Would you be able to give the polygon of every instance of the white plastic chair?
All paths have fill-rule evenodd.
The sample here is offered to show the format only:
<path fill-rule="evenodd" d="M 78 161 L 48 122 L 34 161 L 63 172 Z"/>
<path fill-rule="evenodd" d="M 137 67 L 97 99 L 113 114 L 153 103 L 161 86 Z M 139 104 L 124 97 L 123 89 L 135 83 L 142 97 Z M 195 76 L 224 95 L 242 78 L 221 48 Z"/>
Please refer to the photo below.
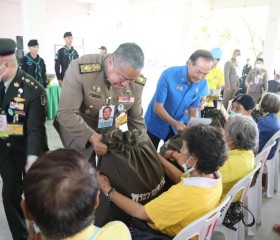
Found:
<path fill-rule="evenodd" d="M 227 194 L 226 197 L 228 196 L 232 197 L 229 203 L 222 213 L 222 215 L 218 222 L 214 232 L 220 232 L 224 234 L 225 240 L 243 240 L 245 239 L 245 235 L 244 226 L 243 222 L 241 221 L 237 224 L 233 227 L 235 227 L 238 229 L 235 231 L 230 229 L 223 225 L 222 223 L 224 219 L 226 213 L 232 201 L 236 195 L 238 193 L 242 190 L 243 190 L 242 195 L 239 201 L 243 203 L 245 203 L 250 186 L 255 173 L 260 169 L 261 165 L 261 163 L 259 163 L 255 166 L 254 170 L 238 181 L 230 190 Z"/>
<path fill-rule="evenodd" d="M 256 233 L 256 224 L 260 224 L 261 222 L 261 217 L 262 197 L 262 177 L 265 164 L 268 156 L 271 149 L 275 144 L 275 141 L 271 140 L 269 140 L 266 146 L 255 158 L 255 163 L 261 163 L 260 171 L 259 172 L 254 186 L 251 187 L 248 192 L 247 203 L 248 201 L 248 207 L 252 212 L 255 217 L 256 222 L 253 226 L 248 228 L 248 235 L 255 235 Z M 252 219 L 252 217 L 248 216 L 249 223 Z"/>
<path fill-rule="evenodd" d="M 179 232 L 173 239 L 174 240 L 187 240 L 192 238 L 193 237 L 198 236 L 198 240 L 210 240 L 214 229 L 218 220 L 221 215 L 222 210 L 226 207 L 232 197 L 228 196 L 220 203 L 218 207 L 188 225 Z"/>
<path fill-rule="evenodd" d="M 278 185 L 279 167 L 279 158 L 280 140 L 277 145 L 276 150 L 274 155 L 270 160 L 266 161 L 266 164 L 265 164 L 267 172 L 267 186 L 266 190 L 267 196 L 268 198 L 272 198 L 274 194 L 274 190 L 276 193 L 278 189 Z M 269 141 L 275 141 L 280 138 L 280 130 L 275 133 L 264 147 L 264 149 L 269 145 Z"/>

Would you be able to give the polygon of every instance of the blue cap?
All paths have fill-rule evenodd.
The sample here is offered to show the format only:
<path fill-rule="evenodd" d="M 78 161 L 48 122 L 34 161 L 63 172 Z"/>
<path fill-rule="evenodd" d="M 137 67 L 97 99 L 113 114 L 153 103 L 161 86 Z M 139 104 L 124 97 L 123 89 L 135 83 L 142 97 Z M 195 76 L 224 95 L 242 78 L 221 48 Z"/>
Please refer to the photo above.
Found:
<path fill-rule="evenodd" d="M 212 54 L 214 59 L 221 59 L 223 54 L 223 51 L 219 48 L 214 48 L 211 50 L 211 54 Z"/>

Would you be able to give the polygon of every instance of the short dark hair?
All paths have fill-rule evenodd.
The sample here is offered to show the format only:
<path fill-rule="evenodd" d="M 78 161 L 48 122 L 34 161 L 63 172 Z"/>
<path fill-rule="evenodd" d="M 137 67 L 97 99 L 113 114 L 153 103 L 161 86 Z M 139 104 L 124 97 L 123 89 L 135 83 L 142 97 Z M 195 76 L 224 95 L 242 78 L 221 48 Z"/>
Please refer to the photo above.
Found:
<path fill-rule="evenodd" d="M 237 102 L 237 103 L 242 105 L 246 111 L 253 110 L 255 108 L 256 104 L 254 98 L 249 95 L 243 94 L 245 95 L 240 95 L 236 96 L 232 102 L 233 104 L 233 102 Z"/>
<path fill-rule="evenodd" d="M 197 157 L 198 160 L 196 164 L 196 170 L 202 173 L 209 174 L 214 172 L 218 170 L 220 166 L 222 166 L 227 158 L 227 146 L 222 129 L 214 127 L 207 125 L 199 124 L 189 127 L 185 128 L 182 134 L 182 139 L 186 142 L 186 146 L 189 152 Z"/>
<path fill-rule="evenodd" d="M 213 62 L 214 60 L 214 59 L 210 51 L 206 50 L 196 50 L 189 58 L 192 62 L 194 64 L 196 63 L 197 59 L 201 57 L 202 58 L 206 59 Z"/>
<path fill-rule="evenodd" d="M 135 69 L 140 70 L 143 68 L 144 64 L 144 54 L 142 50 L 137 44 L 133 43 L 123 43 L 113 52 L 112 56 L 114 59 L 115 64 L 121 68 L 123 68 L 128 65 Z"/>
<path fill-rule="evenodd" d="M 26 205 L 31 215 L 43 234 L 46 238 L 59 239 L 69 237 L 79 232 L 86 227 L 93 223 L 94 219 L 94 205 L 99 189 L 99 185 L 97 180 L 95 171 L 80 153 L 75 150 L 67 149 L 59 149 L 45 154 L 36 161 L 29 170 L 24 180 L 24 192 L 26 201 Z"/>
<path fill-rule="evenodd" d="M 278 113 L 280 110 L 280 97 L 276 93 L 272 93 L 268 92 L 262 98 L 260 104 L 260 111 L 263 113 Z"/>
<path fill-rule="evenodd" d="M 261 61 L 263 64 L 264 62 L 263 58 L 258 58 L 257 57 L 256 62 L 259 61 Z"/>

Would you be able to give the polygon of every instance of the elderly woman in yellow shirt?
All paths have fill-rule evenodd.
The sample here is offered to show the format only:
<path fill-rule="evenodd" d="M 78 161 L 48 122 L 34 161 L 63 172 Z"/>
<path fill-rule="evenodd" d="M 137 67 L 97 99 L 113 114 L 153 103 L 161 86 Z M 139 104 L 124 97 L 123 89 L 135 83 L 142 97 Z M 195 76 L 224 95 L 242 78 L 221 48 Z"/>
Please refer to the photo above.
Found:
<path fill-rule="evenodd" d="M 219 170 L 222 176 L 223 189 L 222 198 L 226 195 L 229 190 L 233 187 L 235 183 L 248 174 L 254 169 L 254 156 L 253 149 L 257 146 L 259 135 L 258 128 L 256 122 L 249 116 L 240 115 L 229 118 L 229 119 L 225 127 L 225 137 L 228 145 L 230 149 L 228 158 L 223 166 Z M 240 199 L 241 193 L 235 197 L 234 202 Z"/>
<path fill-rule="evenodd" d="M 203 215 L 216 207 L 219 203 L 222 192 L 222 186 L 220 174 L 217 171 L 219 167 L 223 165 L 227 157 L 227 146 L 223 134 L 221 130 L 207 125 L 197 125 L 186 128 L 183 132 L 182 137 L 183 140 L 181 153 L 178 161 L 186 173 L 182 175 L 181 171 L 165 159 L 160 157 L 166 173 L 176 184 L 167 191 L 145 205 L 142 205 L 124 196 L 115 189 L 111 187 L 109 180 L 106 176 L 99 176 L 101 190 L 107 196 L 109 201 L 111 201 L 124 211 L 132 216 L 145 221 L 149 224 L 149 229 L 155 230 L 171 237 L 175 235 L 186 226 Z M 135 234 L 139 233 L 137 226 L 134 230 Z M 134 234 L 134 239 L 140 239 L 142 238 Z M 145 230 L 138 235 L 145 234 Z"/>

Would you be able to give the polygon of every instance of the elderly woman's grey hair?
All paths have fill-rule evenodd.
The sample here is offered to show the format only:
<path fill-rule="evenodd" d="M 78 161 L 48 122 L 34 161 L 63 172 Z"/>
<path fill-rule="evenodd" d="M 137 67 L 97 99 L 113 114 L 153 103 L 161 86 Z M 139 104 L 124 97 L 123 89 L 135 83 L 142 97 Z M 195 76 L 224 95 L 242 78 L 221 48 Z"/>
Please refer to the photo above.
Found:
<path fill-rule="evenodd" d="M 236 149 L 243 150 L 252 150 L 257 146 L 259 137 L 259 133 L 257 125 L 255 122 L 252 118 L 248 116 L 241 115 L 239 116 L 235 116 L 229 119 L 226 126 L 225 130 L 227 135 L 232 139 L 236 147 Z"/>

